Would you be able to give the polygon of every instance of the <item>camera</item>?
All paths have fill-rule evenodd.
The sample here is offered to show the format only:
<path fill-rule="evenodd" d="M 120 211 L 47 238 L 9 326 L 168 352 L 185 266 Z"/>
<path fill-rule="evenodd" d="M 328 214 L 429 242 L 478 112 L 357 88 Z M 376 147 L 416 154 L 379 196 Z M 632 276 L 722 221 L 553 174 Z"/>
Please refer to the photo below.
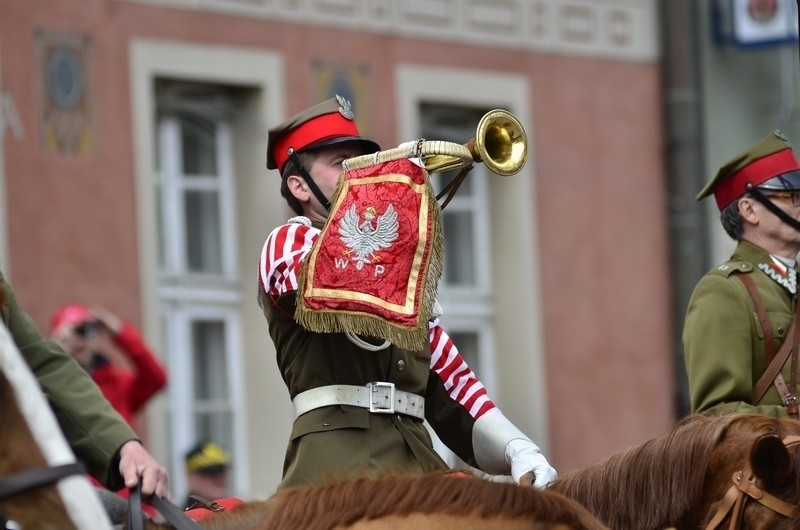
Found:
<path fill-rule="evenodd" d="M 85 338 L 89 338 L 94 336 L 98 334 L 99 330 L 99 324 L 95 322 L 84 322 L 74 328 L 73 332 L 77 336 Z"/>

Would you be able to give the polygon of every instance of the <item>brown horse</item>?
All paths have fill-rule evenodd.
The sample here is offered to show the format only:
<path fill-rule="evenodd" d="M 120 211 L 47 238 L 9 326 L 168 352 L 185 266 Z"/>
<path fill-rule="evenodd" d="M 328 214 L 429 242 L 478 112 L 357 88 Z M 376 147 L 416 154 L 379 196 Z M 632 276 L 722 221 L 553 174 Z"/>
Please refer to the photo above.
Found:
<path fill-rule="evenodd" d="M 47 467 L 47 463 L 41 453 L 31 449 L 36 447 L 36 443 L 26 425 L 25 420 L 17 407 L 7 405 L 15 402 L 12 388 L 5 376 L 0 373 L 0 416 L 0 477 L 9 477 L 27 469 Z M 37 528 L 68 529 L 75 528 L 65 509 L 64 505 L 54 484 L 50 484 L 37 489 L 32 489 L 7 498 L 0 501 L 0 512 L 4 518 L 15 521 L 23 528 Z M 40 514 L 47 514 L 44 523 Z"/>
<path fill-rule="evenodd" d="M 613 530 L 673 528 L 679 529 L 799 529 L 800 523 L 800 422 L 789 419 L 777 419 L 754 415 L 731 415 L 719 417 L 694 416 L 681 421 L 672 432 L 582 470 L 570 474 L 553 483 L 550 488 L 576 500 Z"/>
<path fill-rule="evenodd" d="M 489 528 L 494 524 L 513 529 L 512 522 L 530 525 L 537 521 L 535 528 L 591 528 L 602 527 L 559 497 L 549 497 L 540 494 L 559 492 L 586 507 L 596 517 L 613 530 L 703 529 L 800 529 L 800 421 L 752 415 L 731 415 L 719 417 L 692 416 L 678 423 L 670 433 L 558 480 L 546 492 L 476 480 L 460 480 L 445 476 L 367 480 L 283 493 L 266 502 L 256 503 L 208 519 L 205 528 L 212 530 L 263 530 L 277 528 L 448 528 L 447 524 Z"/>
<path fill-rule="evenodd" d="M 376 479 L 363 479 L 310 489 L 287 490 L 266 501 L 249 503 L 200 521 L 203 528 L 209 530 L 283 530 L 306 529 L 324 530 L 343 529 L 361 530 L 398 529 L 420 530 L 433 529 L 479 529 L 602 530 L 606 528 L 577 503 L 557 493 L 474 478 L 460 478 L 446 473 L 421 476 L 399 476 Z M 172 526 L 151 524 L 148 528 L 166 529 Z"/>
<path fill-rule="evenodd" d="M 111 525 L 92 489 L 75 460 L 37 383 L 9 336 L 4 326 L 0 325 L 0 520 L 15 521 L 17 528 L 43 530 L 110 529 Z"/>

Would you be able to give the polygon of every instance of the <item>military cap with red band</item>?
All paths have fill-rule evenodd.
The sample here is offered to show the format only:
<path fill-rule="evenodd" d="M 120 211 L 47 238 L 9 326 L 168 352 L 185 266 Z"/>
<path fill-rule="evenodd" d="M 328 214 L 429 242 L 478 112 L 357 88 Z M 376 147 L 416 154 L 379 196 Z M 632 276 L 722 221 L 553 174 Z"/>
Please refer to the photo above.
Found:
<path fill-rule="evenodd" d="M 269 130 L 267 149 L 267 168 L 282 171 L 292 152 L 299 152 L 338 143 L 355 141 L 361 143 L 364 149 L 363 155 L 381 150 L 378 144 L 360 135 L 355 122 L 350 102 L 346 99 L 337 95 L 291 117 L 279 125 Z"/>
<path fill-rule="evenodd" d="M 723 165 L 712 179 L 697 195 L 697 201 L 713 194 L 720 211 L 737 199 L 747 193 L 749 186 L 770 190 L 800 190 L 800 166 L 786 138 L 781 131 L 777 130 L 765 137 L 745 152 L 741 153 Z"/>

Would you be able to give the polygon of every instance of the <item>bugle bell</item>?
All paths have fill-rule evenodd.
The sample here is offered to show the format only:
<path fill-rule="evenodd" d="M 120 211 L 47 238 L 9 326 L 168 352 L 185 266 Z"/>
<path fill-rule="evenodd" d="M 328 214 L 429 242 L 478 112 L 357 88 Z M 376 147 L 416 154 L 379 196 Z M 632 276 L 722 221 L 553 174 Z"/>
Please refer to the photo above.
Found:
<path fill-rule="evenodd" d="M 472 161 L 477 162 L 483 162 L 490 171 L 501 176 L 509 176 L 518 173 L 526 163 L 527 157 L 527 137 L 524 129 L 520 122 L 510 113 L 501 109 L 495 109 L 486 113 L 481 119 L 478 124 L 475 137 L 462 146 L 468 151 Z M 443 153 L 434 155 L 424 159 L 425 168 L 430 172 L 435 172 L 458 168 L 467 165 L 457 156 Z"/>
<path fill-rule="evenodd" d="M 479 158 L 493 173 L 503 176 L 509 176 L 518 173 L 524 166 L 527 160 L 527 137 L 524 129 L 520 122 L 509 112 L 497 109 L 486 113 L 479 122 L 474 147 L 473 158 Z M 479 138 L 483 139 L 480 143 Z"/>

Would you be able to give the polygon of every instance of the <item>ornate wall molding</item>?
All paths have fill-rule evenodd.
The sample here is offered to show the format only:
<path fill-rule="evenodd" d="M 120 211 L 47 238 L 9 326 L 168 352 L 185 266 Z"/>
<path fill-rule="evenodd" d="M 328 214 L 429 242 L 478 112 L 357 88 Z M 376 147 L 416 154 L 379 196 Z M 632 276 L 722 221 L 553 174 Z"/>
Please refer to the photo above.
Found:
<path fill-rule="evenodd" d="M 629 61 L 654 61 L 659 55 L 657 0 L 117 0 L 223 13 L 244 16 L 337 27 L 386 34 L 544 52 L 575 56 L 598 57 Z"/>

